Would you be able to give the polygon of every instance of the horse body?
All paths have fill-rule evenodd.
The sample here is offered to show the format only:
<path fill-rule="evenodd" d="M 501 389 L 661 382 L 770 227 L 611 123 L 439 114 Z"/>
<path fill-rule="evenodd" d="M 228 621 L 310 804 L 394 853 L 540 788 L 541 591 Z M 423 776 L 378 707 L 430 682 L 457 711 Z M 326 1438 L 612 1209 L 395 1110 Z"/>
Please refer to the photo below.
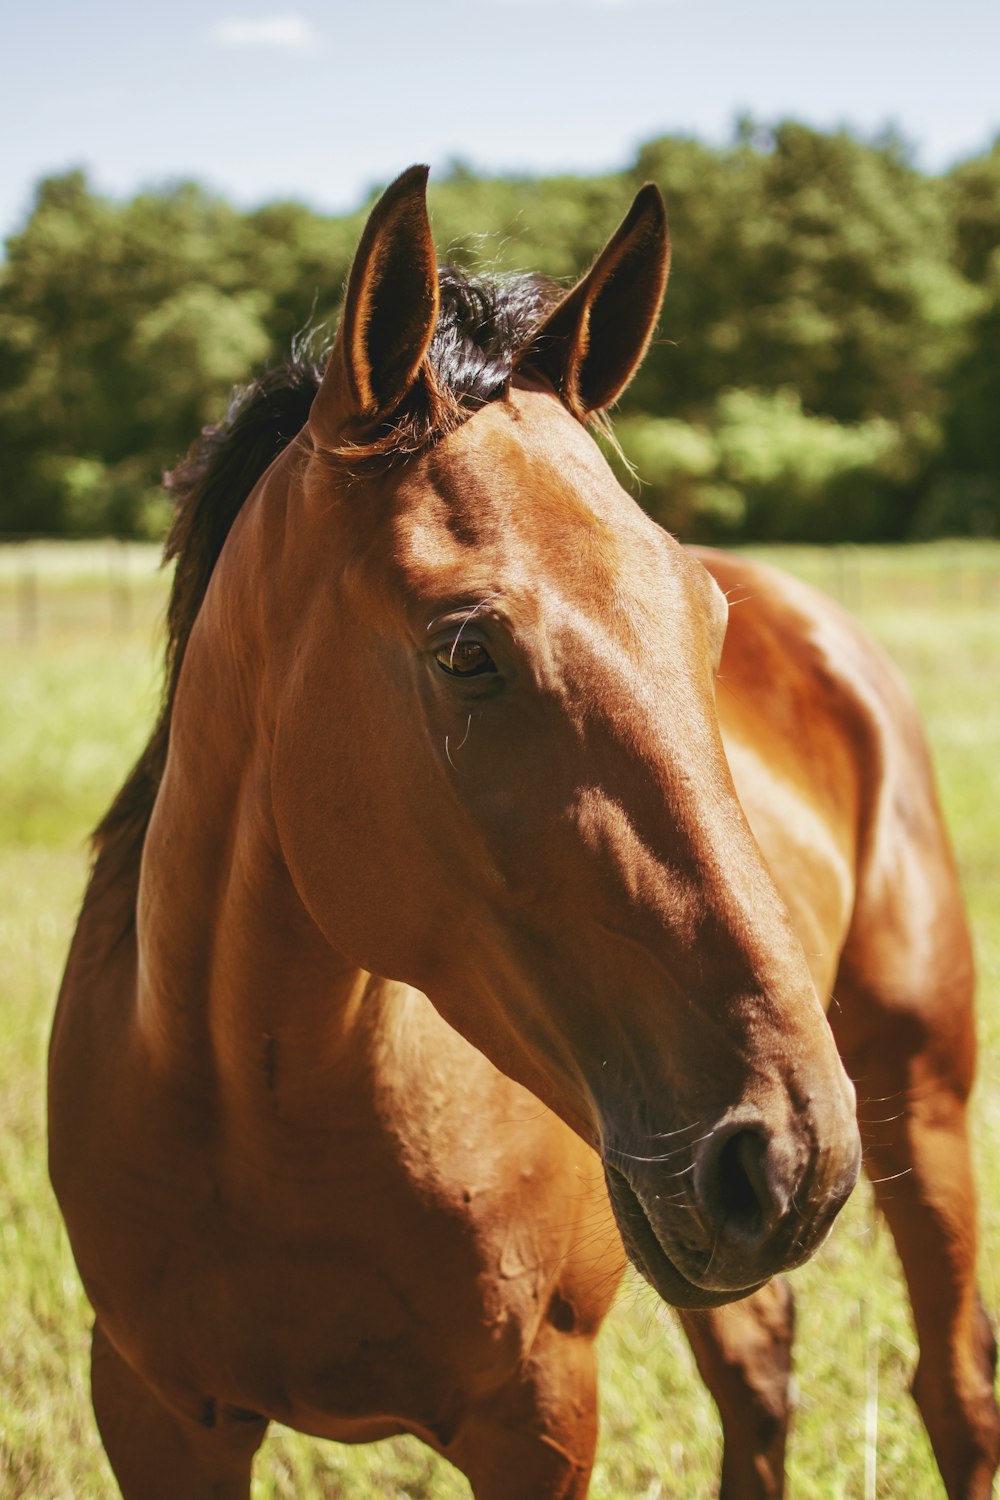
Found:
<path fill-rule="evenodd" d="M 1000 1454 L 1000 1427 L 994 1395 L 995 1341 L 975 1286 L 976 1208 L 965 1111 L 975 1071 L 974 967 L 967 921 L 922 728 L 910 696 L 891 662 L 838 607 L 807 586 L 757 563 L 700 550 L 699 556 L 734 602 L 719 674 L 719 720 L 742 805 L 782 892 L 846 1064 L 858 1088 L 865 1163 L 903 1264 L 921 1349 L 914 1390 L 949 1497 L 989 1497 Z M 722 1410 L 726 1436 L 723 1495 L 778 1495 L 787 1422 L 785 1353 L 792 1334 L 791 1305 L 753 1299 L 715 1312 L 710 1334 L 689 1318 L 685 1325 L 703 1372 Z"/>
<path fill-rule="evenodd" d="M 125 1496 L 246 1496 L 252 1457 L 270 1418 L 346 1442 L 414 1431 L 464 1469 L 479 1500 L 584 1496 L 595 1440 L 594 1335 L 627 1251 L 655 1288 L 679 1308 L 726 1425 L 724 1495 L 780 1494 L 790 1309 L 767 1278 L 807 1257 L 828 1228 L 858 1169 L 852 1096 L 818 997 L 838 993 L 833 1026 L 850 1065 L 922 1097 L 902 1134 L 867 1133 L 881 1160 L 910 1152 L 915 1191 L 888 1203 L 928 1351 L 921 1402 L 952 1497 L 985 1497 L 997 1451 L 987 1332 L 976 1305 L 963 1113 L 972 1068 L 967 940 L 929 774 L 893 675 L 831 607 L 745 563 L 684 553 L 617 486 L 578 419 L 612 400 L 643 352 L 665 274 L 661 212 L 647 192 L 583 283 L 551 311 L 500 392 L 401 462 L 365 468 L 387 416 L 440 395 L 425 360 L 437 317 L 437 283 L 421 191 L 412 172 L 376 208 L 354 264 L 340 336 L 308 420 L 242 507 L 178 651 L 161 749 L 142 816 L 107 825 L 67 968 L 51 1049 L 51 1170 L 96 1320 L 93 1377 L 99 1427 Z M 957 1166 L 952 1200 L 919 1210 L 943 1129 Z M 912 1216 L 938 1236 L 937 1301 L 921 1290 Z M 723 588 L 750 583 L 753 598 L 727 611 Z M 934 911 L 936 963 L 915 930 Z"/>

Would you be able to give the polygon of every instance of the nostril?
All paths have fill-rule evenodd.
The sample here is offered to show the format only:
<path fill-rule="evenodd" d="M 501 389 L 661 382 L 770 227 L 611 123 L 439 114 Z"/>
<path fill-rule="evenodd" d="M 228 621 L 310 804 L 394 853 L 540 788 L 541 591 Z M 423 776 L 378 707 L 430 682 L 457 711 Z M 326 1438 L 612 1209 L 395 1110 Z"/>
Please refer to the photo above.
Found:
<path fill-rule="evenodd" d="M 716 1226 L 716 1232 L 735 1237 L 747 1247 L 765 1240 L 773 1233 L 788 1207 L 788 1200 L 783 1187 L 775 1179 L 769 1134 L 758 1125 L 740 1126 L 720 1127 L 707 1141 L 700 1152 L 696 1168 L 696 1189 L 706 1216 L 706 1224 Z"/>
<path fill-rule="evenodd" d="M 750 1235 L 759 1235 L 770 1213 L 772 1201 L 766 1170 L 767 1142 L 757 1130 L 743 1129 L 728 1138 L 718 1154 L 716 1187 L 723 1216 L 730 1228 L 737 1228 Z"/>

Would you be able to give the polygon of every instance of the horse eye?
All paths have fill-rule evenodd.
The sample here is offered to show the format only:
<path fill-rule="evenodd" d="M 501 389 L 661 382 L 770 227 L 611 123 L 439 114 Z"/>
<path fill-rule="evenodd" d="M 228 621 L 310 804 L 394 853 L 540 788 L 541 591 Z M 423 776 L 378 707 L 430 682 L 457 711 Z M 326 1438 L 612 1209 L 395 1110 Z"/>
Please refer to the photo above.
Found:
<path fill-rule="evenodd" d="M 463 678 L 497 672 L 497 668 L 490 655 L 481 644 L 473 640 L 459 640 L 449 645 L 444 646 L 435 653 L 435 659 L 443 671 L 450 675 Z"/>

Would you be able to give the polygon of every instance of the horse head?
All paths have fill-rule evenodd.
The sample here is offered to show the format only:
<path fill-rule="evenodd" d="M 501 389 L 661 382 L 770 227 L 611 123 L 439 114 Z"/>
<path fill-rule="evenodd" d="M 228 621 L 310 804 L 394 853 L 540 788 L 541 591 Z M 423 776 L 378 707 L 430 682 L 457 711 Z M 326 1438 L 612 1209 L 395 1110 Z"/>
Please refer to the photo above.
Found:
<path fill-rule="evenodd" d="M 738 801 L 718 729 L 714 690 L 728 604 L 704 568 L 646 516 L 618 483 L 585 425 L 623 390 L 643 355 L 657 319 L 670 256 L 662 198 L 647 185 L 587 276 L 536 316 L 490 388 L 456 393 L 441 356 L 440 284 L 425 203 L 425 171 L 411 168 L 373 209 L 352 267 L 340 329 L 304 435 L 275 463 L 257 496 L 277 520 L 254 606 L 265 643 L 270 792 L 280 851 L 305 906 L 333 949 L 354 966 L 419 987 L 457 1030 L 549 1106 L 601 1153 L 615 1215 L 632 1259 L 667 1301 L 693 1307 L 727 1301 L 809 1255 L 854 1185 L 860 1156 L 852 1093 L 799 945 Z"/>

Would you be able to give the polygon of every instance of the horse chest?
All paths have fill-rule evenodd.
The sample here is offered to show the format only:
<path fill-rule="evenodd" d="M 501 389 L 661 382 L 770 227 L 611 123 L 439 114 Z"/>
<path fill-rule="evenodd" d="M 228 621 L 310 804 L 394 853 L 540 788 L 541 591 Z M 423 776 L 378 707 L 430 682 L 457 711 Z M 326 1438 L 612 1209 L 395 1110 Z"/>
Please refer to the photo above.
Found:
<path fill-rule="evenodd" d="M 253 1411 L 321 1436 L 350 1440 L 390 1414 L 398 1430 L 415 1430 L 442 1442 L 471 1393 L 502 1383 L 530 1343 L 548 1299 L 552 1265 L 531 1221 L 530 1175 L 500 1190 L 495 1182 L 468 1175 L 463 1153 L 443 1139 L 432 1153 L 427 1131 L 404 1144 L 388 1133 L 368 1131 L 365 1146 L 348 1132 L 292 1150 L 287 1139 L 270 1137 L 271 1156 L 237 1129 L 226 1132 L 226 1145 L 194 1151 L 161 1129 L 159 1161 L 144 1160 L 142 1182 L 127 1175 L 109 1188 L 117 1202 L 100 1205 L 100 1221 L 128 1223 L 128 1244 L 109 1266 L 106 1241 L 93 1259 L 81 1255 L 90 1294 L 111 1337 L 173 1404 L 197 1412 L 212 1404 Z M 465 1119 L 464 1134 L 475 1136 L 474 1122 Z"/>

